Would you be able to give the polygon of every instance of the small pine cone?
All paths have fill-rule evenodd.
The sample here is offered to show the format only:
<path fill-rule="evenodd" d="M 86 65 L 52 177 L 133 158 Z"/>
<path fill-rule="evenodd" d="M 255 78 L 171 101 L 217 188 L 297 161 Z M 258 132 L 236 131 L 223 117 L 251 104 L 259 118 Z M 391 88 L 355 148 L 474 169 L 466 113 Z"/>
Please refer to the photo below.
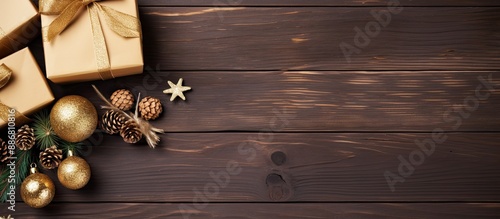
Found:
<path fill-rule="evenodd" d="M 162 107 L 161 101 L 157 98 L 149 96 L 148 96 L 144 98 L 139 102 L 139 109 L 141 117 L 146 120 L 153 120 L 159 117 L 163 110 Z"/>
<path fill-rule="evenodd" d="M 132 143 L 130 144 L 136 143 L 142 139 L 142 135 L 143 135 L 140 130 L 139 125 L 133 120 L 128 120 L 122 127 L 120 131 L 120 134 L 123 139 L 126 143 Z"/>
<path fill-rule="evenodd" d="M 46 148 L 44 151 L 40 152 L 39 159 L 42 166 L 46 169 L 53 169 L 59 166 L 60 162 L 61 162 L 63 157 L 62 152 L 63 151 L 59 149 L 54 145 L 49 148 Z"/>
<path fill-rule="evenodd" d="M 125 122 L 126 118 L 123 114 L 113 110 L 108 110 L 102 117 L 101 122 L 101 126 L 103 130 L 109 134 L 115 134 L 120 132 L 121 128 Z"/>
<path fill-rule="evenodd" d="M 12 155 L 10 155 L 7 143 L 1 139 L 0 140 L 0 163 L 5 163 L 5 161 Z"/>
<path fill-rule="evenodd" d="M 16 135 L 15 145 L 21 150 L 28 150 L 32 148 L 35 144 L 35 139 L 34 130 L 27 125 L 23 125 L 18 131 Z"/>
<path fill-rule="evenodd" d="M 130 110 L 132 107 L 135 101 L 132 92 L 126 89 L 121 89 L 117 90 L 112 94 L 110 99 L 112 104 L 118 108 L 122 110 Z"/>

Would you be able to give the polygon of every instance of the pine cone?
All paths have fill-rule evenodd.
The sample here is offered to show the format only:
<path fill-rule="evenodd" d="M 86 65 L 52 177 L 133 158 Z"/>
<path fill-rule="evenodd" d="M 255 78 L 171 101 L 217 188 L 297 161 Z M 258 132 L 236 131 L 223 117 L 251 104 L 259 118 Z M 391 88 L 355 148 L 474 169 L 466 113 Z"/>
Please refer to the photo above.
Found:
<path fill-rule="evenodd" d="M 10 155 L 7 143 L 1 139 L 0 140 L 0 163 L 5 163 L 5 161 L 12 155 Z"/>
<path fill-rule="evenodd" d="M 110 99 L 112 104 L 118 108 L 122 110 L 130 110 L 132 107 L 134 103 L 134 97 L 130 90 L 124 89 L 120 89 L 118 90 L 117 90 L 112 94 Z"/>
<path fill-rule="evenodd" d="M 62 160 L 63 156 L 62 154 L 62 150 L 59 149 L 54 145 L 49 148 L 47 148 L 43 151 L 42 152 L 41 151 L 39 156 L 41 165 L 46 169 L 53 169 L 59 166 L 59 164 Z"/>
<path fill-rule="evenodd" d="M 144 98 L 139 102 L 139 111 L 142 118 L 146 120 L 153 120 L 159 117 L 163 110 L 162 111 L 162 106 L 161 101 L 157 98 L 149 96 L 148 96 Z"/>
<path fill-rule="evenodd" d="M 18 131 L 16 135 L 15 145 L 21 150 L 28 150 L 32 148 L 35 144 L 35 139 L 34 130 L 27 125 L 23 125 Z"/>
<path fill-rule="evenodd" d="M 113 110 L 109 110 L 102 116 L 101 125 L 102 129 L 105 131 L 109 134 L 115 134 L 120 132 L 121 128 L 125 122 L 126 118 L 123 114 Z"/>
<path fill-rule="evenodd" d="M 139 128 L 139 125 L 133 120 L 128 120 L 122 127 L 120 131 L 120 134 L 123 139 L 126 143 L 136 143 L 142 139 L 142 134 Z"/>

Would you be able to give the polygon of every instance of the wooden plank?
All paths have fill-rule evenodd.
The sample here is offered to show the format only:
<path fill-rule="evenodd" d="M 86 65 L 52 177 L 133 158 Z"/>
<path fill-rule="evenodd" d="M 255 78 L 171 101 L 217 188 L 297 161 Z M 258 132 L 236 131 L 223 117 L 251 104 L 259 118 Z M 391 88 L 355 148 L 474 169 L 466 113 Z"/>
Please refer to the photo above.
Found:
<path fill-rule="evenodd" d="M 149 95 L 161 98 L 165 108 L 165 113 L 159 120 L 152 123 L 171 132 L 234 131 L 257 131 L 265 129 L 277 132 L 302 131 L 344 131 L 355 132 L 366 131 L 389 132 L 408 131 L 422 131 L 429 132 L 438 127 L 447 131 L 500 131 L 500 119 L 497 115 L 500 108 L 500 79 L 497 72 L 420 72 L 395 71 L 385 72 L 342 71 L 256 72 L 151 72 L 142 75 L 95 82 L 105 95 L 110 96 L 113 91 L 120 88 L 129 88 L 136 94 L 141 92 L 143 97 Z M 103 104 L 87 82 L 62 87 L 54 86 L 54 91 L 59 95 L 80 94 L 89 98 L 97 105 Z M 187 101 L 178 100 L 170 102 L 170 97 L 161 92 L 168 88 L 167 79 L 176 82 L 180 77 L 184 78 L 184 84 L 194 88 L 186 93 Z M 491 93 L 480 80 L 489 81 L 489 74 L 491 79 Z M 480 86 L 479 95 L 486 97 L 477 99 L 475 90 Z"/>
<path fill-rule="evenodd" d="M 31 209 L 23 204 L 16 205 L 16 211 L 13 216 L 21 218 L 87 218 L 91 217 L 102 218 L 153 218 L 190 219 L 222 218 L 255 219 L 283 218 L 288 219 L 340 219 L 344 218 L 355 219 L 379 219 L 428 218 L 444 219 L 497 218 L 500 213 L 500 204 L 496 203 L 442 203 L 431 204 L 427 203 L 397 203 L 363 204 L 348 203 L 330 204 L 320 203 L 314 204 L 208 204 L 199 210 L 195 208 L 189 212 L 180 210 L 180 204 L 162 204 L 126 203 L 54 203 L 42 210 Z"/>
<path fill-rule="evenodd" d="M 150 150 L 143 142 L 141 146 L 125 144 L 119 136 L 106 136 L 98 145 L 88 149 L 85 157 L 92 167 L 92 179 L 84 189 L 77 191 L 66 190 L 56 181 L 56 202 L 196 202 L 201 205 L 207 202 L 398 202 L 500 202 L 500 149 L 498 145 L 500 134 L 461 133 L 445 134 L 446 141 L 435 143 L 434 152 L 421 160 L 415 155 L 420 149 L 415 141 L 424 142 L 425 147 L 430 148 L 431 134 L 331 134 L 305 133 L 289 134 L 257 133 L 169 133 L 164 135 L 160 147 Z M 401 159 L 415 163 L 412 175 L 404 166 L 400 171 Z M 393 192 L 385 176 L 392 174 L 389 183 L 399 176 L 405 181 L 395 183 Z M 53 179 L 57 179 L 54 171 L 46 171 Z"/>
<path fill-rule="evenodd" d="M 240 6 L 366 6 L 385 6 L 391 2 L 397 2 L 399 1 L 383 0 L 305 0 L 276 0 L 272 1 L 260 0 L 213 0 L 209 1 L 205 0 L 192 0 L 188 1 L 184 0 L 138 0 L 139 6 L 215 6 L 219 7 Z M 407 6 L 483 6 L 500 6 L 500 2 L 493 0 L 483 0 L 479 1 L 465 0 L 422 0 L 418 1 L 408 0 L 399 0 L 400 4 Z"/>
<path fill-rule="evenodd" d="M 361 39 L 355 44 L 355 39 L 364 34 L 355 32 L 356 27 L 364 31 L 367 24 L 377 25 L 377 20 L 372 16 L 370 11 L 380 12 L 385 7 L 288 7 L 284 8 L 270 7 L 256 7 L 252 8 L 238 7 L 212 8 L 208 7 L 146 7 L 140 9 L 144 35 L 144 52 L 147 65 L 154 66 L 159 64 L 161 69 L 168 70 L 280 70 L 284 69 L 347 70 L 481 70 L 500 69 L 500 59 L 498 55 L 500 51 L 500 24 L 500 9 L 495 7 L 408 7 L 398 14 L 392 14 L 389 22 L 377 32 L 373 26 L 374 33 L 367 43 Z M 346 57 L 352 51 L 356 51 L 350 56 L 350 63 Z"/>

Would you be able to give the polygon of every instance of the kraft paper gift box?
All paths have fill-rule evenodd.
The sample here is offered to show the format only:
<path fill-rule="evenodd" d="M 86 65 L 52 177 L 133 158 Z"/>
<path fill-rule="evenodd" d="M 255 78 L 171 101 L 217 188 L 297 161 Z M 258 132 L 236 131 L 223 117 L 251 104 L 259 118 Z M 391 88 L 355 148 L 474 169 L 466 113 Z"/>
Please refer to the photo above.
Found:
<path fill-rule="evenodd" d="M 40 0 L 39 4 L 42 22 L 46 71 L 48 79 L 56 83 L 83 82 L 81 81 L 103 80 L 130 75 L 142 73 L 143 69 L 142 40 L 136 0 L 104 0 L 93 2 L 80 8 L 71 22 L 61 33 L 56 35 L 49 41 L 48 32 L 50 26 L 59 15 L 56 9 L 44 6 L 52 1 L 56 4 L 60 2 L 72 4 L 82 4 L 83 0 Z M 124 13 L 136 20 L 138 25 L 138 36 L 132 37 L 124 37 L 116 33 L 113 27 L 123 27 L 120 25 L 115 25 L 111 23 L 107 16 L 106 11 L 118 11 L 118 13 Z M 102 61 L 109 60 L 109 71 L 102 68 Z M 103 41 L 96 40 L 96 37 L 102 29 Z M 106 49 L 108 54 L 107 57 L 102 55 L 102 46 Z M 116 20 L 128 22 L 127 19 L 117 18 Z"/>
<path fill-rule="evenodd" d="M 27 116 L 41 109 L 51 103 L 54 99 L 53 95 L 45 78 L 28 47 L 0 60 L 0 79 L 2 79 L 0 85 L 5 85 L 0 88 L 0 128 L 6 125 L 8 120 L 5 111 L 14 108 L 19 113 L 16 117 L 16 127 L 23 123 L 21 114 Z M 9 80 L 6 80 L 5 74 L 7 70 L 11 76 Z"/>
<path fill-rule="evenodd" d="M 40 23 L 37 9 L 35 7 L 30 0 L 0 0 L 0 58 L 4 57 L 25 47 L 32 39 L 38 35 L 40 28 Z"/>

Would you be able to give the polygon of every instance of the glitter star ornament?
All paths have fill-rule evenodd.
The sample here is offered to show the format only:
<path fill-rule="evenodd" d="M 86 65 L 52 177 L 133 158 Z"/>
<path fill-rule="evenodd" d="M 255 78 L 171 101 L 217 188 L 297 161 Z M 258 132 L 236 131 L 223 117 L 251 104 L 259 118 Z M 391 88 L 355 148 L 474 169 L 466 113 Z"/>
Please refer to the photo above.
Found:
<path fill-rule="evenodd" d="M 183 80 L 184 79 L 180 78 L 177 84 L 172 83 L 174 82 L 168 81 L 168 83 L 171 88 L 169 89 L 164 90 L 163 93 L 168 94 L 172 94 L 170 101 L 173 101 L 178 95 L 182 100 L 186 100 L 186 99 L 183 93 L 185 91 L 191 90 L 191 87 L 183 86 L 182 85 Z"/>

